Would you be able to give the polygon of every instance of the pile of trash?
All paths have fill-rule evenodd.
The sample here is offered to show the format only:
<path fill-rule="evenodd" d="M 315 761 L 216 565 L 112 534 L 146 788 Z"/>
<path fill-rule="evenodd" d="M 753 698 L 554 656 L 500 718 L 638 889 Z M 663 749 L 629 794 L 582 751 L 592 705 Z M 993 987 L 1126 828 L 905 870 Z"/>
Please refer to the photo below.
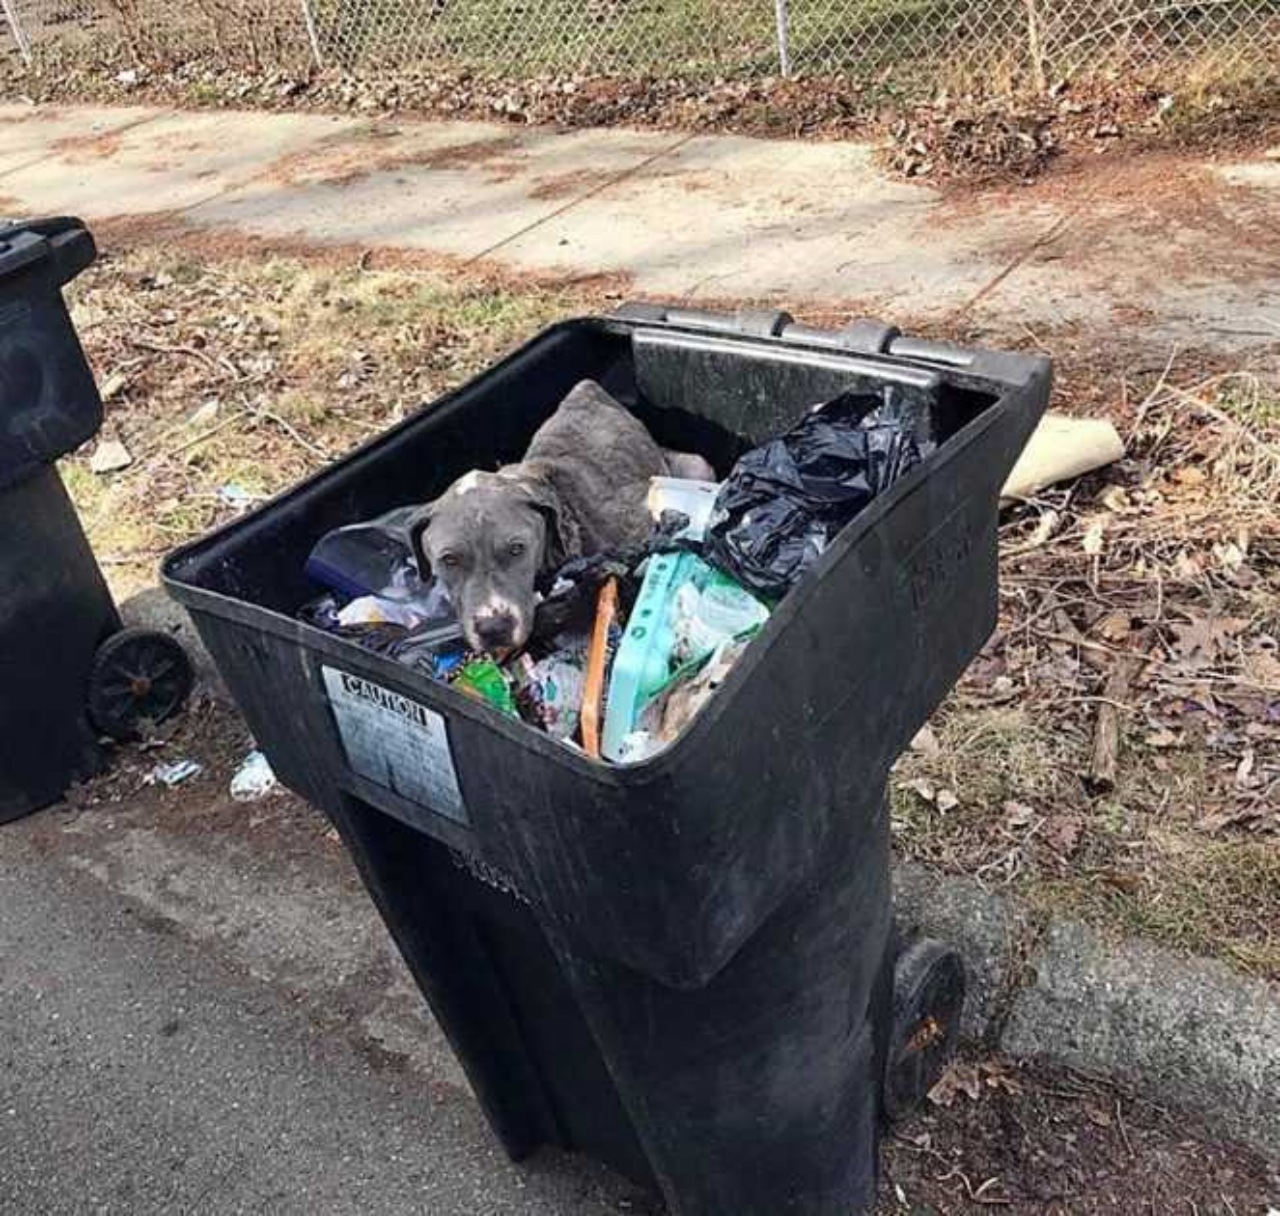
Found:
<path fill-rule="evenodd" d="M 654 477 L 647 502 L 653 524 L 649 542 L 638 551 L 589 555 L 571 560 L 544 583 L 530 642 L 517 654 L 498 656 L 471 651 L 440 581 L 418 576 L 410 530 L 418 507 L 404 507 L 372 521 L 332 531 L 313 550 L 305 570 L 326 593 L 302 609 L 302 619 L 447 684 L 597 759 L 620 764 L 641 762 L 672 744 L 718 689 L 784 597 L 863 508 L 924 458 L 934 446 L 929 409 L 888 386 L 878 393 L 848 392 L 815 407 L 789 432 L 743 455 L 722 484 Z"/>

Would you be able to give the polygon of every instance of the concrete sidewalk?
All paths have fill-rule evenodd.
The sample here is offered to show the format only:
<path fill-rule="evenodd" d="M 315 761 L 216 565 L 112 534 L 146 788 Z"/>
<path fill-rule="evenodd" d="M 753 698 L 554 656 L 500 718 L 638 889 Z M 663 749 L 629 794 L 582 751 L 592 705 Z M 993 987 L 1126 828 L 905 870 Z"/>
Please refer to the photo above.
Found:
<path fill-rule="evenodd" d="M 1280 161 L 1210 166 L 1171 159 L 1103 160 L 1035 184 L 951 199 L 930 188 L 888 180 L 875 168 L 869 147 L 616 130 L 560 132 L 486 124 L 370 120 L 324 115 L 0 105 L 0 214 L 71 212 L 89 220 L 152 215 L 270 238 L 436 254 L 453 266 L 484 263 L 542 276 L 614 275 L 629 293 L 686 300 L 765 299 L 782 305 L 827 304 L 914 321 L 1015 319 L 1038 331 L 1064 325 L 1136 328 L 1153 341 L 1229 349 L 1280 340 Z"/>

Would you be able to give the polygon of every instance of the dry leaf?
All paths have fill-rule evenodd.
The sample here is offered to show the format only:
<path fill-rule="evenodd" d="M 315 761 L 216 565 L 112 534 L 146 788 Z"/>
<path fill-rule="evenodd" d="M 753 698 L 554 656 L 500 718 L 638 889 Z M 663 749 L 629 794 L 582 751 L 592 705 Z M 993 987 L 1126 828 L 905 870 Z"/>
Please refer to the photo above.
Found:
<path fill-rule="evenodd" d="M 1001 675 L 994 680 L 991 687 L 991 699 L 995 701 L 1007 701 L 1016 696 L 1016 689 L 1013 679 L 1006 675 Z"/>
<path fill-rule="evenodd" d="M 1180 485 L 1187 487 L 1198 487 L 1204 485 L 1208 479 L 1207 473 L 1200 467 L 1193 465 L 1186 465 L 1175 469 L 1171 475 L 1173 480 Z"/>
<path fill-rule="evenodd" d="M 1034 809 L 1025 804 L 1011 800 L 1003 803 L 1002 808 L 1004 812 L 1006 826 L 1015 829 L 1024 829 L 1029 826 L 1035 817 Z"/>
<path fill-rule="evenodd" d="M 1070 857 L 1078 849 L 1084 830 L 1084 819 L 1079 815 L 1062 814 L 1049 817 L 1041 831 L 1041 836 L 1051 848 L 1065 857 Z"/>
<path fill-rule="evenodd" d="M 1242 660 L 1242 674 L 1253 683 L 1265 688 L 1280 690 L 1280 658 L 1269 650 L 1258 648 L 1247 653 Z"/>
<path fill-rule="evenodd" d="M 123 391 L 128 385 L 127 377 L 123 373 L 115 372 L 109 375 L 103 380 L 100 390 L 100 397 L 105 402 L 111 401 Z"/>
<path fill-rule="evenodd" d="M 1006 1093 L 1015 1096 L 1019 1095 L 1024 1092 L 1023 1086 L 1009 1070 L 1007 1066 L 995 1060 L 982 1062 L 979 1068 L 988 1088 L 1002 1090 Z"/>
<path fill-rule="evenodd" d="M 1258 817 L 1256 810 L 1234 808 L 1229 810 L 1222 810 L 1211 812 L 1202 816 L 1196 823 L 1197 829 L 1206 833 L 1215 834 L 1229 827 L 1245 825 Z"/>
<path fill-rule="evenodd" d="M 925 801 L 930 803 L 934 802 L 936 795 L 936 788 L 933 783 L 926 778 L 914 778 L 903 783 L 902 788 L 912 791 Z"/>
<path fill-rule="evenodd" d="M 1165 749 L 1179 746 L 1183 740 L 1177 733 L 1162 727 L 1150 733 L 1145 738 L 1145 742 L 1148 746 L 1159 749 Z"/>
<path fill-rule="evenodd" d="M 1176 624 L 1171 627 L 1176 639 L 1174 649 L 1178 656 L 1192 662 L 1210 662 L 1217 658 L 1225 642 L 1248 627 L 1249 621 L 1240 618 L 1218 617 L 1192 617 L 1184 624 Z"/>
<path fill-rule="evenodd" d="M 1114 1120 L 1112 1115 L 1107 1111 L 1099 1107 L 1093 1106 L 1086 1106 L 1085 1111 L 1086 1115 L 1090 1122 L 1100 1127 L 1107 1128 L 1113 1126 Z"/>
<path fill-rule="evenodd" d="M 211 399 L 206 401 L 193 412 L 187 419 L 187 425 L 195 429 L 202 429 L 214 423 L 218 418 L 221 408 L 220 402 L 215 399 Z"/>
<path fill-rule="evenodd" d="M 936 795 L 935 804 L 940 812 L 945 814 L 959 806 L 960 802 L 956 794 L 948 788 L 940 788 Z"/>
<path fill-rule="evenodd" d="M 1232 541 L 1216 543 L 1213 547 L 1213 552 L 1220 565 L 1227 570 L 1237 570 L 1243 565 L 1246 559 L 1246 553 Z"/>
<path fill-rule="evenodd" d="M 90 471 L 97 475 L 103 475 L 129 467 L 134 460 L 124 444 L 116 440 L 101 440 L 89 460 Z"/>
<path fill-rule="evenodd" d="M 1105 529 L 1105 521 L 1101 518 L 1095 518 L 1087 527 L 1083 540 L 1083 549 L 1087 556 L 1094 557 L 1098 556 L 1103 552 Z"/>
<path fill-rule="evenodd" d="M 1046 509 L 1040 516 L 1035 527 L 1026 543 L 1027 548 L 1037 548 L 1046 544 L 1056 531 L 1060 522 L 1060 515 L 1056 510 Z"/>
<path fill-rule="evenodd" d="M 936 758 L 941 755 L 942 749 L 936 735 L 930 726 L 926 724 L 913 738 L 910 744 L 911 750 L 929 758 Z"/>
<path fill-rule="evenodd" d="M 963 1094 L 973 1101 L 977 1101 L 981 1093 L 981 1083 L 978 1067 L 959 1061 L 952 1061 L 936 1084 L 929 1090 L 928 1100 L 935 1105 L 948 1108 L 952 1106 L 957 1096 Z"/>
<path fill-rule="evenodd" d="M 1111 613 L 1101 618 L 1095 626 L 1095 633 L 1105 640 L 1114 644 L 1119 643 L 1127 639 L 1132 631 L 1132 619 L 1128 614 L 1120 613 Z"/>
<path fill-rule="evenodd" d="M 1174 568 L 1177 575 L 1185 581 L 1195 581 L 1202 577 L 1204 570 L 1203 562 L 1198 555 L 1194 555 L 1187 551 L 1181 551 L 1174 562 Z"/>
<path fill-rule="evenodd" d="M 1112 869 L 1098 872 L 1098 877 L 1107 884 L 1119 890 L 1131 893 L 1135 893 L 1141 890 L 1143 883 L 1140 875 Z"/>
<path fill-rule="evenodd" d="M 1109 486 L 1099 495 L 1100 504 L 1112 512 L 1119 513 L 1127 509 L 1132 505 L 1126 492 L 1121 486 Z"/>
<path fill-rule="evenodd" d="M 1254 748 L 1247 748 L 1242 756 L 1235 773 L 1235 783 L 1239 787 L 1248 789 L 1255 784 L 1252 778 L 1256 758 Z"/>

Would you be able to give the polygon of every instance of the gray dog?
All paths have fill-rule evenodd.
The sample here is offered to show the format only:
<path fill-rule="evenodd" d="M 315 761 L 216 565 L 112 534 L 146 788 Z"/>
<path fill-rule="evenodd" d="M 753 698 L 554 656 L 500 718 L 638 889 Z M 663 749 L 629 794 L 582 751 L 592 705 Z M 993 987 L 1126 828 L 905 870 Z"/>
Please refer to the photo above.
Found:
<path fill-rule="evenodd" d="M 535 584 L 540 574 L 554 571 L 571 558 L 641 544 L 652 526 L 645 502 L 651 477 L 665 475 L 714 480 L 713 470 L 701 457 L 668 452 L 660 447 L 636 418 L 596 383 L 583 380 L 566 397 L 552 417 L 535 433 L 523 461 L 495 472 L 468 472 L 415 518 L 412 528 L 415 554 L 424 577 L 429 570 L 443 581 L 469 644 L 478 651 L 500 652 L 523 647 L 532 632 L 536 605 Z"/>

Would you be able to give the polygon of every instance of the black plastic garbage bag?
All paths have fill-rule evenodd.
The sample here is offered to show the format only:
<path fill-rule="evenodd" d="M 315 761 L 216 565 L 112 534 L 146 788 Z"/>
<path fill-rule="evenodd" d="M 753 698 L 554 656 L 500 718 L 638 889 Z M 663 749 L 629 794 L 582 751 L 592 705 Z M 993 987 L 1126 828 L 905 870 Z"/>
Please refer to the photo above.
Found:
<path fill-rule="evenodd" d="M 849 392 L 815 408 L 791 431 L 741 457 L 717 497 L 706 545 L 707 558 L 756 594 L 770 600 L 780 599 L 820 555 L 837 533 L 875 497 L 920 461 L 931 445 L 927 403 L 887 401 L 877 395 Z"/>

